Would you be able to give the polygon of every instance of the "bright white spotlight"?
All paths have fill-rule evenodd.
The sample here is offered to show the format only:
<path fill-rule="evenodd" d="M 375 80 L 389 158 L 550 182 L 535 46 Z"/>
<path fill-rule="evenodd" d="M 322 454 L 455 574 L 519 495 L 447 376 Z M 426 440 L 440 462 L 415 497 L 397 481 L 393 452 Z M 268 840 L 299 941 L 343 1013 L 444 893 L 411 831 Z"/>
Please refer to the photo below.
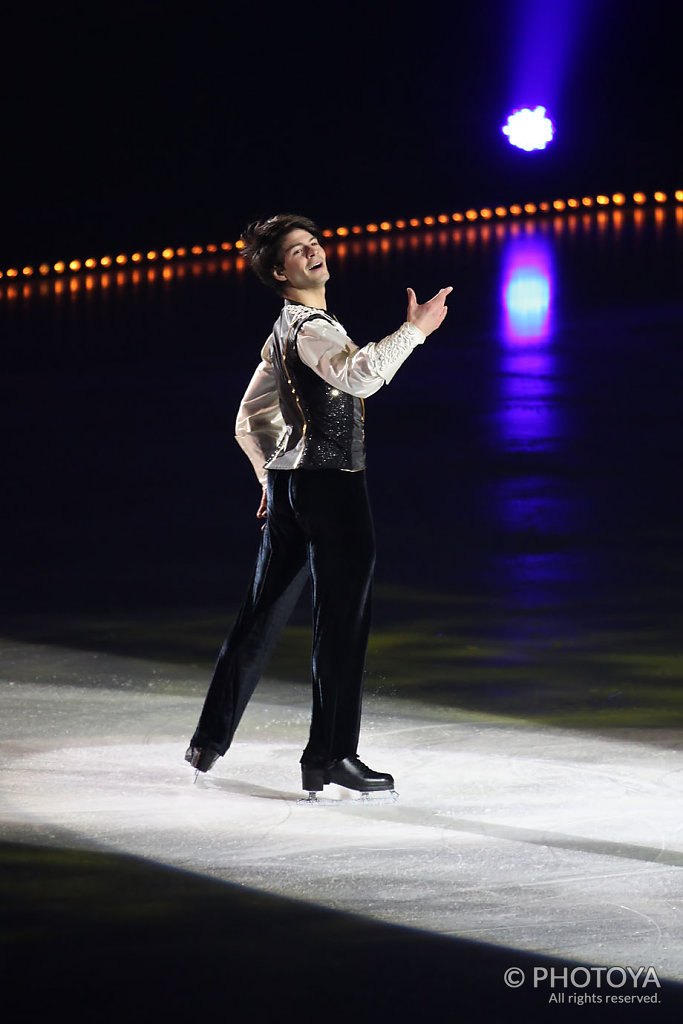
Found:
<path fill-rule="evenodd" d="M 507 135 L 511 144 L 528 152 L 544 148 L 552 140 L 555 129 L 553 123 L 546 115 L 546 107 L 538 106 L 533 110 L 527 108 L 515 110 L 508 118 L 507 124 L 502 127 L 502 132 Z"/>

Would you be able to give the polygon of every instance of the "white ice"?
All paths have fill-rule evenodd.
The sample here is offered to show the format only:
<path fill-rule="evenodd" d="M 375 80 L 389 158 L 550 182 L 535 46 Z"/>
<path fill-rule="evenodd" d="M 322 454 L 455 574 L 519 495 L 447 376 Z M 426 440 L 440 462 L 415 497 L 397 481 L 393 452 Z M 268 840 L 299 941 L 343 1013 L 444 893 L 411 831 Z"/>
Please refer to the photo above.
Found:
<path fill-rule="evenodd" d="M 653 965 L 661 978 L 682 980 L 683 753 L 680 734 L 648 729 L 594 733 L 558 729 L 392 698 L 366 700 L 360 755 L 373 767 L 393 772 L 400 797 L 398 804 L 359 804 L 345 791 L 329 786 L 335 806 L 301 806 L 298 761 L 308 731 L 308 687 L 264 679 L 246 713 L 232 749 L 207 776 L 196 776 L 182 758 L 200 709 L 206 681 L 204 670 L 42 645 L 5 642 L 2 648 L 1 706 L 2 832 L 10 838 L 123 852 L 245 886 L 384 921 L 591 964 Z"/>

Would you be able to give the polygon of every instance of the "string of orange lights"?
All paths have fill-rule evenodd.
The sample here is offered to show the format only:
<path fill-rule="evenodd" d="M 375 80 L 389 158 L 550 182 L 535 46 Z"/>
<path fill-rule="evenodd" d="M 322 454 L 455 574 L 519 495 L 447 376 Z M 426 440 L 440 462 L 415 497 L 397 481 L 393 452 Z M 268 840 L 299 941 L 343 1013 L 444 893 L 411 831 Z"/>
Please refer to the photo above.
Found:
<path fill-rule="evenodd" d="M 323 230 L 323 236 L 327 239 L 419 230 L 455 223 L 469 223 L 527 216 L 570 213 L 579 209 L 602 208 L 609 206 L 625 207 L 630 199 L 623 193 L 617 192 L 611 195 L 603 194 L 535 203 L 516 204 L 477 209 L 471 208 L 460 212 L 369 223 L 365 225 L 342 226 Z M 81 259 L 59 260 L 53 263 L 44 262 L 35 267 L 30 265 L 0 269 L 0 280 L 43 278 L 54 275 L 77 274 L 83 271 L 105 271 L 130 264 L 136 265 L 217 255 L 243 249 L 241 240 L 186 247 L 156 249 Z M 630 201 L 638 208 L 650 202 L 650 197 L 639 191 L 632 194 Z M 665 204 L 673 200 L 664 191 L 655 191 L 651 197 L 654 204 Z M 672 193 L 674 203 L 683 203 L 683 188 Z"/>

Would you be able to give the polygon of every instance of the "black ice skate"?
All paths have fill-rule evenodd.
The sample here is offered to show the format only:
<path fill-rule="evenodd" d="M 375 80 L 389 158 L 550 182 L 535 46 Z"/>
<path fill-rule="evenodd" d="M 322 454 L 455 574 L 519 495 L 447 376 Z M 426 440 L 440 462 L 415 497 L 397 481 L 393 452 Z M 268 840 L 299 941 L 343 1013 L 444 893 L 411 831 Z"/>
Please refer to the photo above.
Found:
<path fill-rule="evenodd" d="M 302 764 L 302 788 L 308 792 L 308 797 L 299 801 L 303 803 L 335 803 L 339 801 L 319 801 L 317 794 L 323 791 L 324 786 L 332 783 L 360 793 L 360 801 L 377 802 L 395 801 L 399 798 L 394 788 L 394 779 L 390 774 L 377 772 L 369 768 L 356 755 L 333 762 L 329 767 L 312 767 Z"/>
<path fill-rule="evenodd" d="M 205 773 L 211 769 L 220 755 L 218 752 L 207 748 L 196 748 L 190 745 L 185 754 L 185 759 L 190 765 L 196 769 L 194 781 L 196 781 L 200 772 Z"/>

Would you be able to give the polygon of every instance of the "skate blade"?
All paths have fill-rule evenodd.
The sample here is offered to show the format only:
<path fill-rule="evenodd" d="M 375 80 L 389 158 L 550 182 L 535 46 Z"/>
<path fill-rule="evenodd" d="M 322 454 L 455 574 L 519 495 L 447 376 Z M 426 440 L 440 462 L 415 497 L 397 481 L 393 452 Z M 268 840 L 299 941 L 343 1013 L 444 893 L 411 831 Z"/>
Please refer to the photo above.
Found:
<path fill-rule="evenodd" d="M 357 798 L 352 799 L 352 803 L 373 804 L 389 804 L 398 802 L 399 798 L 399 794 L 394 790 L 389 791 L 384 791 L 365 793 L 360 793 Z"/>
<path fill-rule="evenodd" d="M 316 792 L 309 792 L 308 796 L 297 799 L 297 804 L 311 806 L 339 806 L 353 804 L 375 805 L 395 803 L 399 800 L 399 795 L 395 790 L 364 793 L 359 793 L 349 799 L 337 799 L 325 797 L 319 797 Z"/>

